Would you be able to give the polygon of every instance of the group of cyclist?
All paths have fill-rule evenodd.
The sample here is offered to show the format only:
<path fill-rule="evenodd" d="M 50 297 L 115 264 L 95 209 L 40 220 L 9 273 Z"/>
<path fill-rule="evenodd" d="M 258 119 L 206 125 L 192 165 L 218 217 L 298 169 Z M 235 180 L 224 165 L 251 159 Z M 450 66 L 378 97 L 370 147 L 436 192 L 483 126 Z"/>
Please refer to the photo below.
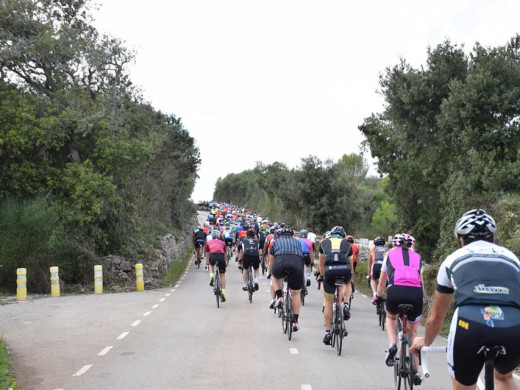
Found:
<path fill-rule="evenodd" d="M 415 239 L 407 233 L 394 235 L 389 249 L 384 238 L 376 237 L 368 259 L 368 276 L 373 295 L 372 301 L 375 305 L 385 294 L 386 327 L 389 345 L 385 360 L 387 365 L 392 366 L 397 352 L 397 306 L 409 303 L 414 308 L 407 313 L 407 333 L 412 341 L 411 351 L 417 356 L 420 349 L 431 344 L 439 333 L 455 295 L 455 308 L 448 341 L 448 363 L 454 389 L 474 389 L 485 359 L 477 352 L 483 344 L 502 345 L 507 352 L 495 358 L 495 378 L 498 389 L 517 389 L 512 373 L 520 363 L 520 262 L 512 252 L 496 244 L 496 222 L 484 210 L 475 209 L 465 213 L 457 222 L 454 232 L 462 247 L 445 259 L 438 272 L 437 287 L 427 320 L 424 337 L 417 337 L 417 329 L 421 320 L 425 295 L 421 257 L 415 250 Z M 200 248 L 205 251 L 210 270 L 210 285 L 213 280 L 213 267 L 218 264 L 222 277 L 223 292 L 225 296 L 225 237 L 231 236 L 238 260 L 242 263 L 245 289 L 248 268 L 252 266 L 255 271 L 255 289 L 258 289 L 259 266 L 262 256 L 266 256 L 271 279 L 271 308 L 279 307 L 282 302 L 282 284 L 285 277 L 292 292 L 294 319 L 292 332 L 299 331 L 300 291 L 304 286 L 310 286 L 315 250 L 319 255 L 317 269 L 317 281 L 323 283 L 324 297 L 325 344 L 330 344 L 332 337 L 330 331 L 334 293 L 339 279 L 344 282 L 339 289 L 343 302 L 344 319 L 350 318 L 349 300 L 352 294 L 353 282 L 359 249 L 341 226 L 336 226 L 326 233 L 318 246 L 315 234 L 306 230 L 297 231 L 284 224 L 275 225 L 259 216 L 251 215 L 242 221 L 232 213 L 214 214 L 205 228 L 206 242 Z M 194 243 L 202 244 L 202 234 L 194 233 Z M 421 374 L 417 372 L 414 379 L 416 386 L 422 382 Z M 213 240 L 223 242 L 211 244 Z"/>

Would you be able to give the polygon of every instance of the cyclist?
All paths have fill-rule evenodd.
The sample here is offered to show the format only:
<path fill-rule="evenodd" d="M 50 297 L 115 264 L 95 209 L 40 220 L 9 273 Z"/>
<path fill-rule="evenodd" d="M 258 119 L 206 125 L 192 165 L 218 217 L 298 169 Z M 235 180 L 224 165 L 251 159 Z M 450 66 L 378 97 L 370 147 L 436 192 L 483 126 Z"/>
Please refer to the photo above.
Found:
<path fill-rule="evenodd" d="M 221 298 L 222 302 L 225 302 L 226 286 L 226 277 L 225 279 L 226 265 L 225 255 L 226 247 L 224 241 L 221 240 L 221 233 L 217 230 L 213 230 L 211 233 L 212 239 L 206 242 L 206 256 L 209 263 L 210 279 L 209 285 L 213 287 L 214 281 L 214 266 L 217 265 L 221 276 L 222 294 Z"/>
<path fill-rule="evenodd" d="M 421 319 L 423 306 L 423 295 L 422 263 L 421 258 L 419 254 L 408 249 L 407 244 L 402 234 L 396 234 L 393 239 L 392 243 L 393 247 L 386 255 L 381 269 L 379 281 L 376 293 L 372 300 L 375 305 L 381 298 L 386 287 L 387 290 L 387 296 L 385 304 L 385 309 L 387 314 L 385 325 L 390 346 L 389 346 L 385 360 L 387 366 L 393 366 L 394 362 L 394 358 L 397 352 L 397 323 L 398 305 L 403 304 L 411 304 L 415 308 L 407 313 L 407 333 L 412 340 L 416 337 L 417 329 Z M 414 381 L 416 385 L 420 384 L 422 380 L 419 373 L 415 373 Z M 418 358 L 416 362 L 415 367 L 418 367 Z"/>
<path fill-rule="evenodd" d="M 225 228 L 222 232 L 222 236 L 226 245 L 227 250 L 231 251 L 234 245 L 233 233 L 229 222 L 225 222 Z"/>
<path fill-rule="evenodd" d="M 306 269 L 306 283 L 307 287 L 311 285 L 311 279 L 312 265 L 314 261 L 314 248 L 312 242 L 307 239 L 308 231 L 304 229 L 299 232 L 299 239 L 302 246 L 302 250 L 304 262 Z"/>
<path fill-rule="evenodd" d="M 455 307 L 448 339 L 448 351 L 447 358 L 454 389 L 475 389 L 479 374 L 484 364 L 484 357 L 476 353 L 484 345 L 503 345 L 507 354 L 497 356 L 494 363 L 494 378 L 497 384 L 496 389 L 518 389 L 513 378 L 513 371 L 520 363 L 520 284 L 520 261 L 511 251 L 495 244 L 496 236 L 496 224 L 493 218 L 480 208 L 465 212 L 455 225 L 454 233 L 462 246 L 446 258 L 441 265 L 437 277 L 437 287 L 432 306 L 426 322 L 425 336 L 416 338 L 411 348 L 415 354 L 424 346 L 429 346 L 434 340 L 441 328 L 455 294 Z"/>
<path fill-rule="evenodd" d="M 242 262 L 243 268 L 243 290 L 247 292 L 247 284 L 249 268 L 251 265 L 254 269 L 254 286 L 255 290 L 259 289 L 258 279 L 259 281 L 259 263 L 260 265 L 259 242 L 255 238 L 255 231 L 251 229 L 247 231 L 247 238 L 242 241 L 241 245 L 241 249 L 239 253 L 239 262 Z"/>
<path fill-rule="evenodd" d="M 374 247 L 371 248 L 368 260 L 368 268 L 370 281 L 370 285 L 373 293 L 373 297 L 377 295 L 377 287 L 380 276 L 380 273 L 384 258 L 387 251 L 386 245 L 384 238 L 380 237 L 376 237 L 374 240 Z"/>
<path fill-rule="evenodd" d="M 292 297 L 294 318 L 293 317 L 292 331 L 295 332 L 299 330 L 299 315 L 301 303 L 301 298 L 300 291 L 303 286 L 303 255 L 300 242 L 293 237 L 294 233 L 293 229 L 288 226 L 284 226 L 280 232 L 280 237 L 273 242 L 269 252 L 272 278 L 272 284 L 274 288 L 276 301 L 274 306 L 279 308 L 283 302 L 282 295 L 283 279 L 287 274 L 288 280 L 288 287 L 290 288 Z"/>
<path fill-rule="evenodd" d="M 202 254 L 200 253 L 202 248 L 203 252 L 206 240 L 206 235 L 204 232 L 203 228 L 198 227 L 194 229 L 193 238 L 193 244 L 195 249 L 196 263 L 197 264 L 199 264 L 201 260 L 200 259 Z"/>
<path fill-rule="evenodd" d="M 356 243 L 355 245 L 354 237 L 351 235 L 347 235 L 345 238 L 350 244 L 352 248 L 353 266 L 353 272 L 354 274 L 357 266 L 359 252 L 359 248 Z"/>
<path fill-rule="evenodd" d="M 325 324 L 326 328 L 323 340 L 324 344 L 329 345 L 332 339 L 331 331 L 332 310 L 334 295 L 336 288 L 335 284 L 338 277 L 343 277 L 343 285 L 340 289 L 339 293 L 344 302 L 344 318 L 348 320 L 350 317 L 350 313 L 348 303 L 351 293 L 351 285 L 353 262 L 351 245 L 345 238 L 346 234 L 342 226 L 335 226 L 330 231 L 330 238 L 328 231 L 319 248 L 319 273 L 318 280 L 323 282 L 324 295 L 325 299 L 324 314 Z"/>

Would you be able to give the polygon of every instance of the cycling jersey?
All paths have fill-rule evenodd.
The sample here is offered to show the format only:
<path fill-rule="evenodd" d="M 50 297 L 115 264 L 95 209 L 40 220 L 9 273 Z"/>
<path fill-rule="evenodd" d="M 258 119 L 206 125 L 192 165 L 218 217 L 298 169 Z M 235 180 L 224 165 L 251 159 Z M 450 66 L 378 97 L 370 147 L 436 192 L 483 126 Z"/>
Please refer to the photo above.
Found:
<path fill-rule="evenodd" d="M 349 258 L 352 254 L 352 248 L 350 244 L 346 239 L 337 237 L 331 237 L 333 238 L 328 238 L 322 241 L 320 246 L 319 253 L 325 255 L 325 265 L 334 264 L 342 264 L 349 263 Z"/>
<path fill-rule="evenodd" d="M 212 254 L 216 253 L 220 253 L 224 254 L 226 250 L 226 247 L 224 241 L 217 239 L 212 239 L 206 243 L 206 252 Z"/>
<path fill-rule="evenodd" d="M 353 262 L 354 264 L 357 263 L 359 251 L 359 247 L 355 244 L 353 243 L 351 244 L 352 248 L 352 252 Z"/>
<path fill-rule="evenodd" d="M 422 285 L 420 275 L 422 271 L 422 265 L 420 255 L 403 247 L 396 247 L 389 251 L 381 269 L 388 274 L 388 286 L 396 285 L 398 286 L 421 287 Z"/>
<path fill-rule="evenodd" d="M 304 238 L 300 238 L 299 240 L 302 246 L 302 252 L 305 254 L 309 254 L 313 247 L 311 242 L 308 239 Z"/>
<path fill-rule="evenodd" d="M 520 309 L 520 262 L 514 254 L 507 249 L 486 241 L 480 240 L 466 245 L 448 256 L 441 265 L 437 278 L 437 290 L 442 293 L 455 293 L 455 306 L 470 304 L 487 305 L 491 304 L 516 306 Z"/>
<path fill-rule="evenodd" d="M 383 264 L 384 258 L 385 255 L 387 251 L 386 247 L 382 246 L 376 246 L 371 249 L 371 254 L 375 264 Z"/>
<path fill-rule="evenodd" d="M 242 249 L 244 252 L 244 256 L 250 257 L 254 257 L 258 258 L 259 256 L 258 249 L 259 251 L 259 245 L 258 241 L 251 238 L 249 238 L 244 240 L 241 244 Z"/>
<path fill-rule="evenodd" d="M 316 239 L 316 234 L 311 232 L 310 231 L 307 235 L 307 238 L 310 242 L 315 243 Z"/>

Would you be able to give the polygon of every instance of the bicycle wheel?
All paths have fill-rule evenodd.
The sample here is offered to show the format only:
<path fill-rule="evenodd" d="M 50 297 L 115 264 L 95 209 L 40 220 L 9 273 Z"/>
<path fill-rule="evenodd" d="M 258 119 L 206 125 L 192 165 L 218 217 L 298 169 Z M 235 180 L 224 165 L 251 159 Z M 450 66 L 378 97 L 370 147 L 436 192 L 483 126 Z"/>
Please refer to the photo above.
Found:
<path fill-rule="evenodd" d="M 288 329 L 287 328 L 287 322 L 286 320 L 288 315 L 287 312 L 287 305 L 286 301 L 287 297 L 285 296 L 288 294 L 284 294 L 282 305 L 282 307 L 278 309 L 280 313 L 280 316 L 282 324 L 283 333 L 286 334 Z"/>
<path fill-rule="evenodd" d="M 292 298 L 289 292 L 287 294 L 287 316 L 286 325 L 288 329 L 287 332 L 288 336 L 288 340 L 291 340 L 292 336 L 292 331 L 293 313 L 292 302 Z"/>
<path fill-rule="evenodd" d="M 394 389 L 396 390 L 400 390 L 401 388 L 401 381 L 402 379 L 399 372 L 399 360 L 397 357 L 394 362 Z"/>
<path fill-rule="evenodd" d="M 248 290 L 249 302 L 252 303 L 253 292 L 254 290 L 253 279 L 252 266 L 251 264 L 249 268 L 248 283 Z"/>
<path fill-rule="evenodd" d="M 220 276 L 218 268 L 217 268 L 215 272 L 215 293 L 217 305 L 217 308 L 219 308 L 220 298 L 221 291 Z"/>
<path fill-rule="evenodd" d="M 301 290 L 301 305 L 304 306 L 306 291 L 306 287 L 304 286 Z"/>
<path fill-rule="evenodd" d="M 336 317 L 335 315 L 336 320 L 335 331 L 337 334 L 337 341 L 336 346 L 338 354 L 339 355 L 341 355 L 342 349 L 342 345 L 344 334 L 345 327 L 344 322 L 343 311 L 341 307 L 341 305 L 337 305 L 336 310 Z"/>

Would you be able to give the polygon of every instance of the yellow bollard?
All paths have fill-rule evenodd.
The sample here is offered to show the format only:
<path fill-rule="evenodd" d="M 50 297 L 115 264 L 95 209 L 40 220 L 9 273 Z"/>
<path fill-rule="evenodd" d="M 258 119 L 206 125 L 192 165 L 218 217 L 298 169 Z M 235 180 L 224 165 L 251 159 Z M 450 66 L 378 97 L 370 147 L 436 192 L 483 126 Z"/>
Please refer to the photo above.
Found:
<path fill-rule="evenodd" d="M 51 296 L 54 297 L 59 297 L 60 295 L 59 273 L 59 268 L 57 267 L 50 267 L 51 281 Z"/>
<path fill-rule="evenodd" d="M 27 276 L 27 272 L 25 268 L 18 268 L 17 271 L 17 300 L 19 301 L 23 301 L 27 299 L 27 290 L 26 286 Z"/>
<path fill-rule="evenodd" d="M 144 286 L 143 269 L 143 265 L 141 264 L 135 264 L 136 276 L 136 290 L 139 291 L 144 291 Z"/>
<path fill-rule="evenodd" d="M 94 268 L 94 274 L 95 290 L 95 294 L 102 294 L 103 292 L 103 273 L 102 266 L 97 264 Z"/>

